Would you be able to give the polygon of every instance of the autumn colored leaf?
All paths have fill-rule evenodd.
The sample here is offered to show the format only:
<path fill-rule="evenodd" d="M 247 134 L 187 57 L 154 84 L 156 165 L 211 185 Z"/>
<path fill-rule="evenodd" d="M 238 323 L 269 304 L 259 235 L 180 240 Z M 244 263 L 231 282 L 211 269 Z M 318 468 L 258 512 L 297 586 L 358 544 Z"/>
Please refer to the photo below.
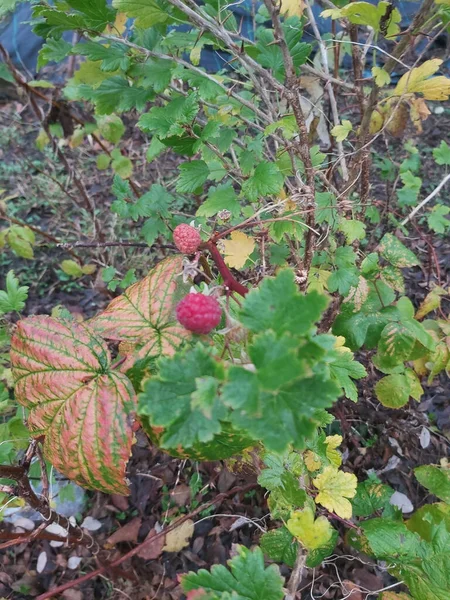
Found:
<path fill-rule="evenodd" d="M 244 233 L 240 231 L 235 231 L 231 233 L 231 240 L 224 240 L 222 243 L 224 250 L 226 264 L 230 267 L 238 269 L 243 267 L 256 246 L 254 239 L 248 236 Z"/>
<path fill-rule="evenodd" d="M 424 98 L 430 100 L 448 100 L 450 93 L 450 79 L 440 76 L 429 79 L 439 68 L 443 61 L 440 59 L 432 59 L 426 61 L 418 67 L 412 69 L 403 75 L 399 81 L 392 95 L 399 96 L 409 93 L 422 93 Z"/>
<path fill-rule="evenodd" d="M 335 467 L 328 466 L 319 476 L 313 480 L 313 484 L 319 491 L 315 499 L 315 502 L 322 505 L 330 511 L 334 512 L 339 516 L 347 519 L 352 517 L 352 508 L 351 504 L 347 498 L 353 498 L 356 493 L 357 480 L 356 475 L 337 470 Z"/>
<path fill-rule="evenodd" d="M 341 453 L 337 450 L 338 446 L 342 443 L 343 439 L 341 435 L 335 435 L 331 436 L 326 436 L 325 443 L 327 444 L 326 455 L 328 459 L 334 466 L 339 467 L 342 462 L 342 458 Z"/>
<path fill-rule="evenodd" d="M 106 339 L 123 342 L 119 350 L 127 357 L 120 371 L 125 371 L 131 367 L 136 360 L 163 355 L 172 355 L 175 351 L 191 334 L 177 322 L 175 315 L 175 306 L 188 289 L 182 279 L 182 255 L 177 255 L 168 258 L 157 264 L 145 278 L 129 287 L 122 295 L 114 299 L 103 312 L 92 319 L 90 323 L 96 333 Z"/>
<path fill-rule="evenodd" d="M 292 512 L 290 519 L 287 522 L 287 527 L 291 534 L 296 537 L 307 550 L 313 550 L 325 546 L 331 538 L 333 533 L 333 529 L 326 517 L 321 516 L 316 519 L 313 511 L 309 506 L 304 509 Z"/>
<path fill-rule="evenodd" d="M 104 341 L 92 334 L 87 326 L 76 322 L 60 321 L 48 316 L 34 316 L 19 322 L 11 343 L 11 361 L 15 383 L 15 394 L 18 402 L 30 410 L 28 426 L 34 437 L 45 435 L 44 452 L 49 461 L 61 472 L 84 487 L 120 494 L 128 494 L 128 488 L 125 482 L 125 469 L 131 451 L 132 435 L 130 415 L 135 405 L 135 394 L 130 381 L 124 375 L 110 370 L 111 357 Z"/>

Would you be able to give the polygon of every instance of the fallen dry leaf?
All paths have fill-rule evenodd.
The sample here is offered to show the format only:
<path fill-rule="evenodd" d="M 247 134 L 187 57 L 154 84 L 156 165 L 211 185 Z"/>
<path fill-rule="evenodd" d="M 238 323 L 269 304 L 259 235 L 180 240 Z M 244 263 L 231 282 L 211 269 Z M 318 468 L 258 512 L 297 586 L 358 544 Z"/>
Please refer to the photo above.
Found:
<path fill-rule="evenodd" d="M 118 529 L 106 540 L 105 547 L 109 549 L 121 542 L 125 542 L 136 543 L 137 541 L 138 535 L 142 521 L 141 517 L 136 517 L 130 521 L 123 526 Z"/>
<path fill-rule="evenodd" d="M 194 522 L 189 519 L 181 524 L 180 526 L 166 534 L 165 544 L 162 551 L 171 552 L 177 552 L 189 545 L 189 543 L 194 531 Z"/>
<path fill-rule="evenodd" d="M 145 560 L 152 560 L 158 558 L 162 553 L 165 542 L 165 538 L 166 537 L 162 536 L 156 540 L 152 543 L 150 542 L 146 543 L 137 555 L 141 558 Z M 148 534 L 145 541 L 146 541 L 155 536 L 157 532 L 153 527 Z"/>
<path fill-rule="evenodd" d="M 179 507 L 188 505 L 191 496 L 191 492 L 190 487 L 185 484 L 179 484 L 174 488 L 170 494 L 171 498 L 175 503 Z"/>

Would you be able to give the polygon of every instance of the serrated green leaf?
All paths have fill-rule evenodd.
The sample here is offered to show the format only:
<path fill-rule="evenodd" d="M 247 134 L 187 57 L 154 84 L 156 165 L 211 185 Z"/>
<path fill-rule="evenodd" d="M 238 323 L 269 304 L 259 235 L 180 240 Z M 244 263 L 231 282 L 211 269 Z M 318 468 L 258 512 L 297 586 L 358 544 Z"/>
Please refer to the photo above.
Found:
<path fill-rule="evenodd" d="M 205 183 L 210 173 L 208 166 L 203 160 L 192 160 L 194 161 L 182 163 L 179 168 L 180 174 L 177 183 L 176 190 L 181 193 L 193 193 Z"/>
<path fill-rule="evenodd" d="M 351 219 L 341 219 L 339 226 L 339 230 L 343 232 L 346 238 L 346 243 L 350 245 L 356 240 L 361 240 L 365 238 L 365 232 L 366 226 L 362 221 Z"/>
<path fill-rule="evenodd" d="M 433 149 L 433 156 L 437 164 L 442 165 L 446 165 L 446 166 L 450 165 L 450 146 L 443 140 L 442 140 L 439 147 Z"/>
<path fill-rule="evenodd" d="M 437 233 L 444 234 L 450 227 L 450 220 L 447 216 L 450 212 L 450 207 L 439 204 L 435 205 L 427 217 L 428 225 L 431 229 Z"/>
<path fill-rule="evenodd" d="M 157 2 L 154 0 L 113 0 L 113 7 L 124 13 L 129 17 L 134 17 L 135 19 L 136 26 L 145 29 L 161 23 L 165 23 L 171 19 L 168 5 L 164 2 Z"/>
<path fill-rule="evenodd" d="M 256 168 L 252 176 L 243 183 L 242 192 L 251 202 L 256 202 L 262 197 L 269 195 L 277 194 L 281 191 L 284 180 L 284 178 L 275 164 L 267 162 L 261 162 Z"/>
<path fill-rule="evenodd" d="M 262 535 L 260 539 L 261 550 L 272 560 L 286 565 L 292 568 L 295 562 L 298 550 L 298 543 L 290 532 L 284 527 L 280 527 L 280 528 L 270 531 Z"/>
<path fill-rule="evenodd" d="M 6 290 L 0 290 L 0 314 L 11 312 L 20 312 L 25 306 L 25 302 L 28 296 L 28 286 L 21 286 L 17 277 L 15 276 L 14 271 L 10 270 L 6 276 Z"/>
<path fill-rule="evenodd" d="M 274 278 L 265 278 L 258 289 L 252 291 L 246 296 L 240 316 L 242 322 L 246 327 L 255 332 L 260 332 L 272 329 L 281 336 L 285 333 L 290 333 L 294 335 L 302 335 L 308 332 L 319 319 L 328 302 L 325 297 L 315 292 L 304 295 L 300 294 L 294 280 L 294 276 L 291 270 L 283 270 Z"/>
<path fill-rule="evenodd" d="M 377 558 L 385 558 L 392 561 L 398 558 L 414 558 L 419 555 L 421 545 L 421 541 L 418 535 L 408 530 L 404 523 L 400 521 L 395 521 L 385 518 L 376 518 L 365 522 L 361 525 L 369 543 L 371 550 Z"/>
<path fill-rule="evenodd" d="M 209 189 L 207 199 L 201 204 L 196 213 L 198 216 L 211 217 L 223 210 L 227 210 L 235 217 L 239 216 L 241 209 L 237 196 L 231 184 L 227 183 Z"/>
<path fill-rule="evenodd" d="M 159 374 L 148 381 L 139 399 L 139 414 L 148 416 L 153 426 L 166 427 L 161 439 L 162 447 L 173 448 L 180 446 L 190 447 L 199 442 L 210 442 L 221 430 L 221 421 L 226 420 L 229 412 L 217 393 L 219 381 L 223 379 L 223 368 L 216 362 L 208 349 L 199 344 L 185 353 L 179 353 L 170 359 L 161 359 L 159 366 Z M 169 403 L 172 410 L 166 411 Z"/>
<path fill-rule="evenodd" d="M 190 573 L 182 577 L 182 587 L 185 592 L 198 589 L 202 589 L 207 592 L 217 593 L 221 594 L 227 592 L 231 593 L 230 599 L 234 597 L 240 600 L 280 600 L 284 597 L 283 580 L 276 565 L 271 565 L 265 569 L 263 553 L 260 548 L 256 548 L 252 551 L 242 546 L 237 546 L 237 555 L 228 562 L 230 570 L 222 565 L 214 565 L 209 572 L 201 568 L 197 573 Z"/>
<path fill-rule="evenodd" d="M 67 57 L 72 48 L 71 44 L 62 39 L 56 39 L 48 38 L 38 53 L 37 67 L 38 71 L 49 62 L 60 62 Z"/>
<path fill-rule="evenodd" d="M 344 119 L 339 125 L 335 125 L 331 130 L 331 133 L 335 138 L 337 142 L 341 142 L 345 140 L 348 136 L 353 127 L 350 121 Z"/>
<path fill-rule="evenodd" d="M 100 154 L 99 156 L 98 154 L 96 161 L 96 165 L 99 170 L 104 170 L 108 168 L 111 162 L 111 157 L 107 154 Z"/>
<path fill-rule="evenodd" d="M 357 286 L 359 281 L 359 276 L 356 268 L 351 267 L 349 268 L 339 268 L 333 271 L 327 280 L 327 286 L 329 291 L 332 292 L 338 291 L 342 295 L 347 295 L 350 291 L 351 288 Z"/>
<path fill-rule="evenodd" d="M 96 110 L 99 115 L 108 115 L 115 111 L 127 111 L 132 109 L 143 110 L 147 101 L 152 98 L 152 92 L 139 86 L 130 86 L 128 80 L 120 76 L 114 76 L 102 81 L 98 88 L 92 92 L 90 99 L 96 104 Z"/>
<path fill-rule="evenodd" d="M 354 516 L 359 517 L 367 517 L 373 514 L 377 511 L 382 510 L 388 505 L 394 490 L 388 486 L 383 484 L 379 481 L 375 481 L 372 477 L 364 482 L 358 483 L 356 494 L 352 500 L 353 512 Z"/>

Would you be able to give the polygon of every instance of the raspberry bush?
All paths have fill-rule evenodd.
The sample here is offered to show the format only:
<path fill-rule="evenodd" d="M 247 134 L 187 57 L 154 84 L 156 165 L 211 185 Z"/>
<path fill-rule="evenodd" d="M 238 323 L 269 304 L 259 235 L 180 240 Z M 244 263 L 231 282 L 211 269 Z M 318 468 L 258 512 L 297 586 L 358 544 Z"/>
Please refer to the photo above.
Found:
<path fill-rule="evenodd" d="M 409 134 L 419 136 L 430 110 L 450 97 L 450 80 L 443 74 L 441 59 L 410 53 L 416 41 L 448 27 L 448 3 L 423 0 L 410 26 L 403 28 L 401 11 L 388 2 L 327 2 L 320 19 L 330 19 L 332 35 L 321 36 L 312 3 L 266 1 L 253 7 L 254 39 L 244 34 L 230 7 L 208 0 L 202 5 L 180 0 L 131 1 L 73 0 L 61 4 L 33 3 L 33 26 L 46 40 L 39 56 L 39 66 L 68 57 L 84 57 L 60 92 L 73 111 L 83 103 L 91 111 L 88 123 L 80 123 L 70 137 L 71 146 L 94 140 L 102 150 L 97 159 L 98 168 L 113 174 L 111 222 L 135 223 L 138 240 L 108 241 L 83 180 L 74 179 L 90 224 L 86 236 L 101 248 L 146 244 L 150 256 L 149 273 L 139 281 L 127 272 L 121 281 L 115 279 L 116 268 L 99 259 L 109 291 L 124 288 L 99 314 L 81 323 L 59 306 L 48 316 L 14 317 L 25 309 L 27 290 L 10 271 L 0 298 L 14 386 L 14 400 L 24 412 L 31 443 L 25 456 L 42 455 L 61 473 L 88 489 L 123 495 L 129 493 L 126 466 L 139 428 L 164 452 L 193 460 L 237 460 L 257 471 L 259 484 L 266 489 L 272 524 L 253 551 L 240 546 L 228 565 L 184 575 L 181 585 L 190 598 L 295 599 L 304 571 L 317 567 L 338 549 L 383 561 L 388 571 L 407 591 L 378 590 L 380 600 L 447 600 L 450 596 L 449 464 L 414 467 L 416 481 L 438 499 L 405 518 L 391 502 L 394 491 L 373 474 L 361 481 L 347 467 L 339 449 L 344 437 L 333 428 L 340 397 L 358 402 L 362 379 L 371 401 L 396 410 L 421 400 L 425 386 L 450 370 L 449 324 L 444 303 L 448 298 L 433 245 L 421 229 L 442 234 L 449 229 L 446 207 L 435 201 L 449 180 L 450 150 L 445 140 L 432 154 L 442 182 L 427 195 L 421 193 L 420 158 L 413 143 L 405 142 L 406 158 L 400 166 L 374 155 L 380 141 Z M 123 143 L 125 124 L 132 122 L 140 132 L 149 164 L 168 151 L 177 157 L 176 175 L 141 188 L 133 178 L 139 167 Z M 48 519 L 57 520 L 47 500 L 29 492 L 11 445 L 0 447 L 3 498 L 18 495 L 29 500 Z M 9 226 L 0 232 L 0 244 L 25 259 L 32 259 L 37 234 L 54 244 L 54 238 L 7 215 Z M 424 266 L 408 239 L 412 230 L 427 240 L 430 254 L 428 292 L 420 307 L 408 297 L 405 275 Z M 11 77 L 29 98 L 38 118 L 42 116 L 35 90 L 43 81 L 26 82 L 1 46 L 0 51 Z M 60 267 L 70 278 L 92 277 L 97 266 L 73 253 Z M 63 144 L 43 116 L 37 143 L 49 143 L 55 156 L 70 169 Z M 378 169 L 388 185 L 402 185 L 384 204 L 370 183 Z M 208 50 L 224 58 L 218 72 L 206 71 L 199 62 Z M 287 565 L 292 573 L 285 581 L 275 563 Z M 351 56 L 352 69 L 344 67 L 345 55 Z M 61 34 L 76 33 L 71 44 Z"/>

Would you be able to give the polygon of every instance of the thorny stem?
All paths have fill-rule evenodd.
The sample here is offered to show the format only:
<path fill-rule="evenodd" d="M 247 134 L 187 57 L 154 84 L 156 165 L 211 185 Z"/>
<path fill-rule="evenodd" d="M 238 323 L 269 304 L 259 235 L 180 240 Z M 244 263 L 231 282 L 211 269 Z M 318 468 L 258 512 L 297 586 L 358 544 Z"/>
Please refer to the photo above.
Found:
<path fill-rule="evenodd" d="M 4 486 L 2 491 L 25 500 L 27 504 L 40 513 L 48 525 L 53 522 L 57 523 L 67 530 L 69 536 L 76 540 L 77 543 L 87 545 L 96 554 L 99 550 L 99 546 L 92 538 L 89 533 L 86 533 L 78 527 L 71 524 L 69 519 L 59 514 L 50 507 L 48 500 L 44 497 L 40 497 L 36 494 L 31 486 L 28 476 L 28 472 L 32 459 L 36 453 L 36 449 L 38 444 L 38 440 L 33 440 L 28 447 L 21 465 L 0 465 L 0 478 L 8 479 L 14 481 L 16 485 L 10 486 Z M 65 541 L 69 541 L 69 537 Z"/>
<path fill-rule="evenodd" d="M 306 555 L 301 549 L 300 545 L 297 545 L 297 555 L 295 563 L 287 586 L 287 593 L 284 600 L 295 600 L 297 591 L 301 581 L 306 560 Z"/>

